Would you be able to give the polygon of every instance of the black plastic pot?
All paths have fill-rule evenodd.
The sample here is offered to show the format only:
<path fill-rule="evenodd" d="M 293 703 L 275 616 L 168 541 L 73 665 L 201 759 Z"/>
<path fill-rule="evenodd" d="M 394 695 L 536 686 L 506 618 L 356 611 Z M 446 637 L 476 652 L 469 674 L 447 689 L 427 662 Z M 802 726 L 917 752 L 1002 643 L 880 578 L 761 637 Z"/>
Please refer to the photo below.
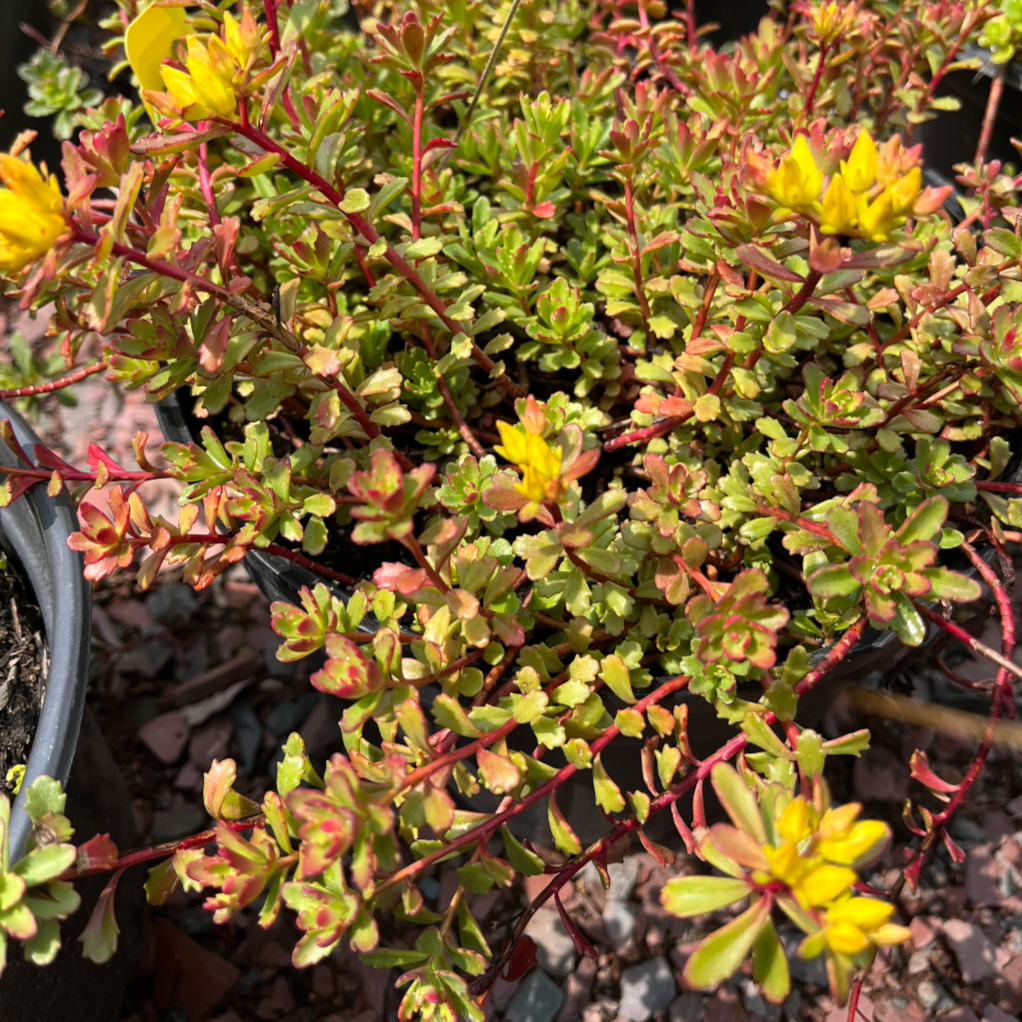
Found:
<path fill-rule="evenodd" d="M 18 559 L 33 590 L 43 618 L 48 645 L 49 664 L 42 705 L 21 791 L 15 801 L 11 815 L 10 850 L 12 858 L 19 857 L 31 823 L 23 808 L 26 788 L 42 774 L 67 782 L 81 725 L 88 674 L 91 620 L 91 590 L 83 575 L 83 558 L 69 549 L 66 541 L 77 528 L 77 519 L 71 500 L 63 489 L 55 498 L 47 495 L 45 486 L 37 485 L 22 497 L 0 511 L 0 543 Z M 30 457 L 39 438 L 13 410 L 0 402 L 0 419 L 10 419 L 17 441 Z M 0 442 L 0 462 L 13 466 L 21 464 L 8 447 Z"/>

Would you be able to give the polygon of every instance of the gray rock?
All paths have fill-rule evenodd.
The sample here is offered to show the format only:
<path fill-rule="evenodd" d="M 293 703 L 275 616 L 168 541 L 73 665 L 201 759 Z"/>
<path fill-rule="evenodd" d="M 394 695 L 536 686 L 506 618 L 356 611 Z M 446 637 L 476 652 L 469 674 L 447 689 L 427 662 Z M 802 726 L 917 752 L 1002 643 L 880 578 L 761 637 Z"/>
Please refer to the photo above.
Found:
<path fill-rule="evenodd" d="M 554 976 L 565 977 L 575 969 L 576 954 L 573 942 L 562 924 L 556 909 L 551 907 L 542 907 L 536 911 L 525 931 L 536 943 L 537 947 L 536 951 L 539 964 L 546 972 Z"/>
<path fill-rule="evenodd" d="M 755 1018 L 768 1020 L 768 1022 L 779 1022 L 781 1010 L 780 1006 L 769 1004 L 762 995 L 755 983 L 750 982 L 745 985 L 743 992 L 743 1001 L 746 1011 Z"/>
<path fill-rule="evenodd" d="M 801 1004 L 801 993 L 794 988 L 785 999 L 782 1006 L 783 1014 L 787 1022 L 795 1022 L 799 1019 Z"/>
<path fill-rule="evenodd" d="M 918 985 L 916 993 L 917 998 L 922 1006 L 928 1010 L 932 1010 L 939 1006 L 941 1002 L 948 999 L 947 991 L 941 986 L 935 982 L 928 980 L 924 980 Z"/>
<path fill-rule="evenodd" d="M 262 725 L 251 704 L 246 701 L 239 701 L 232 706 L 229 713 L 234 729 L 234 734 L 241 751 L 239 769 L 242 775 L 247 776 L 251 775 L 255 767 L 263 733 Z"/>
<path fill-rule="evenodd" d="M 1016 1018 L 1007 1014 L 995 1005 L 987 1005 L 984 1011 L 982 1022 L 1017 1022 Z"/>
<path fill-rule="evenodd" d="M 965 983 L 971 985 L 979 982 L 995 974 L 996 970 L 994 946 L 976 924 L 957 919 L 948 919 L 944 925 L 944 935 L 957 959 Z"/>
<path fill-rule="evenodd" d="M 623 902 L 628 900 L 631 896 L 636 883 L 639 869 L 639 864 L 636 858 L 629 857 L 622 862 L 609 865 L 608 870 L 610 878 L 610 886 L 607 892 L 607 898 Z"/>
<path fill-rule="evenodd" d="M 810 984 L 821 988 L 828 986 L 828 981 L 824 956 L 820 955 L 813 959 L 804 960 L 797 955 L 797 949 L 804 935 L 799 932 L 788 930 L 781 933 L 781 937 L 788 962 L 791 978 L 800 984 Z"/>
<path fill-rule="evenodd" d="M 666 958 L 661 956 L 623 970 L 620 987 L 621 993 L 619 1008 L 619 1016 L 632 1022 L 646 1022 L 655 1014 L 667 1008 L 674 1000 L 677 990 L 672 970 Z"/>
<path fill-rule="evenodd" d="M 314 706 L 319 698 L 316 692 L 302 694 L 296 701 L 283 701 L 276 704 L 267 715 L 265 723 L 271 732 L 280 738 L 285 738 L 292 732 L 297 730 Z"/>
<path fill-rule="evenodd" d="M 919 975 L 927 971 L 930 966 L 930 953 L 926 951 L 916 951 L 910 956 L 907 967 L 907 971 L 910 976 Z"/>
<path fill-rule="evenodd" d="M 608 937 L 615 950 L 621 951 L 632 941 L 636 924 L 637 908 L 633 905 L 609 898 L 603 912 L 603 920 Z"/>
<path fill-rule="evenodd" d="M 505 1013 L 505 1022 L 553 1022 L 563 1001 L 563 994 L 559 986 L 552 981 L 541 969 L 537 968 L 532 970 L 521 983 L 508 1004 Z"/>
<path fill-rule="evenodd" d="M 196 599 L 193 590 L 183 583 L 172 583 L 155 588 L 145 600 L 145 607 L 152 620 L 167 627 L 174 627 L 186 624 L 190 619 L 196 608 Z"/>
<path fill-rule="evenodd" d="M 669 1016 L 670 1022 L 703 1022 L 705 1011 L 706 998 L 696 992 L 686 992 L 674 1000 L 669 1007 Z"/>

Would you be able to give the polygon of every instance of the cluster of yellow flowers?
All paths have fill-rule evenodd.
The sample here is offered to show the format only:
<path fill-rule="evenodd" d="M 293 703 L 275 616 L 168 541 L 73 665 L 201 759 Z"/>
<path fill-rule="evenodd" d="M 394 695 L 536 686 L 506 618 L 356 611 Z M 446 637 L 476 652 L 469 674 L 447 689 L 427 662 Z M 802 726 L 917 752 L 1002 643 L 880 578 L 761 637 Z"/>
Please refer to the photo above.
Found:
<path fill-rule="evenodd" d="M 535 432 L 527 431 L 500 420 L 497 426 L 503 444 L 493 449 L 508 461 L 518 466 L 522 471 L 522 483 L 515 486 L 515 490 L 530 500 L 538 502 L 546 500 L 557 501 L 564 493 L 564 481 L 561 476 L 562 454 L 560 447 L 551 447 L 541 435 Z"/>
<path fill-rule="evenodd" d="M 904 153 L 896 136 L 879 154 L 871 136 L 861 131 L 847 159 L 840 162 L 840 170 L 832 174 L 824 192 L 824 176 L 813 155 L 805 135 L 798 135 L 791 149 L 781 160 L 778 167 L 769 169 L 765 176 L 765 192 L 780 208 L 804 214 L 816 219 L 823 234 L 865 238 L 882 242 L 893 229 L 905 223 L 908 214 L 912 212 L 920 195 L 922 181 L 920 167 L 905 168 Z"/>
<path fill-rule="evenodd" d="M 67 230 L 60 190 L 55 176 L 44 177 L 34 165 L 10 154 L 0 152 L 0 177 L 5 187 L 0 190 L 0 273 L 10 275 L 18 272 L 50 251 L 55 243 Z"/>
<path fill-rule="evenodd" d="M 827 808 L 821 815 L 800 795 L 789 803 L 775 825 L 781 843 L 762 847 L 763 861 L 752 874 L 753 882 L 764 886 L 777 879 L 790 889 L 802 909 L 816 909 L 826 906 L 822 929 L 805 937 L 799 952 L 805 958 L 816 957 L 826 948 L 835 953 L 853 957 L 873 945 L 889 945 L 907 940 L 911 934 L 906 928 L 890 923 L 894 905 L 873 898 L 852 896 L 851 889 L 857 878 L 852 866 L 871 859 L 888 841 L 889 831 L 885 823 L 876 820 L 856 821 L 861 806 L 853 802 L 837 808 Z"/>
<path fill-rule="evenodd" d="M 238 94 L 246 73 L 250 70 L 261 45 L 260 31 L 248 8 L 244 8 L 240 21 L 224 11 L 223 39 L 213 33 L 203 40 L 193 35 L 186 35 L 187 27 L 179 8 L 170 9 L 149 7 L 132 22 L 126 37 L 127 57 L 141 84 L 146 101 L 162 112 L 191 121 L 216 117 L 233 118 L 237 112 Z M 183 68 L 164 63 L 172 56 L 175 42 L 183 36 L 187 50 Z M 159 91 L 161 82 L 166 92 Z"/>

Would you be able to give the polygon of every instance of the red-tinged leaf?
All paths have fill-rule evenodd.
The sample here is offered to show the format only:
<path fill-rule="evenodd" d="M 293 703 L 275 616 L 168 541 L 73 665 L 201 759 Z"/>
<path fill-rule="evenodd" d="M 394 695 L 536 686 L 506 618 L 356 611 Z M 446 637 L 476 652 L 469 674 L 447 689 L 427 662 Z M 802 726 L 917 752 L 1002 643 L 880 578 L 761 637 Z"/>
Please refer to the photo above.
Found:
<path fill-rule="evenodd" d="M 34 452 L 37 464 L 42 468 L 58 470 L 67 470 L 74 471 L 74 467 L 67 463 L 52 451 L 44 446 L 40 444 L 34 446 Z"/>
<path fill-rule="evenodd" d="M 90 870 L 107 870 L 116 867 L 119 855 L 118 848 L 110 839 L 109 834 L 101 834 L 93 837 L 77 848 L 76 867 L 79 872 Z"/>
<path fill-rule="evenodd" d="M 551 201 L 544 201 L 533 207 L 532 212 L 534 216 L 540 219 L 550 219 L 555 215 L 556 207 Z"/>
<path fill-rule="evenodd" d="M 943 780 L 936 775 L 929 766 L 927 754 L 920 750 L 915 750 L 910 759 L 910 773 L 911 777 L 935 793 L 955 793 L 958 789 L 958 785 Z"/>
<path fill-rule="evenodd" d="M 753 269 L 769 280 L 782 280 L 802 284 L 805 279 L 793 271 L 788 269 L 764 251 L 751 245 L 746 244 L 738 247 L 735 252 L 741 262 Z"/>
<path fill-rule="evenodd" d="M 645 833 L 642 828 L 638 828 L 638 834 L 640 841 L 645 849 L 657 862 L 662 868 L 675 863 L 675 853 L 671 850 L 653 841 Z"/>
<path fill-rule="evenodd" d="M 164 904 L 177 887 L 179 882 L 174 866 L 174 858 L 170 858 L 148 870 L 148 878 L 144 886 L 146 893 L 147 902 L 151 905 L 158 906 Z"/>
<path fill-rule="evenodd" d="M 15 435 L 12 425 L 8 419 L 3 419 L 0 423 L 0 437 L 13 454 L 26 465 L 30 467 L 34 467 L 33 463 L 22 448 Z"/>
<path fill-rule="evenodd" d="M 903 870 L 903 874 L 907 883 L 913 892 L 918 891 L 918 881 L 923 862 L 924 857 L 918 854 Z"/>
<path fill-rule="evenodd" d="M 373 579 L 375 585 L 379 588 L 397 592 L 403 596 L 410 596 L 428 584 L 428 577 L 422 568 L 413 568 L 394 562 L 385 562 L 374 572 Z"/>
<path fill-rule="evenodd" d="M 90 443 L 87 454 L 87 463 L 94 471 L 100 463 L 115 473 L 116 478 L 118 473 L 123 473 L 123 468 L 108 455 L 95 443 Z"/>
<path fill-rule="evenodd" d="M 233 786 L 237 776 L 235 760 L 226 759 L 222 761 L 213 760 L 208 771 L 204 774 L 203 793 L 204 806 L 211 817 L 217 820 L 237 820 L 250 816 L 259 811 L 259 805 L 234 791 Z"/>
<path fill-rule="evenodd" d="M 223 492 L 223 485 L 211 488 L 206 494 L 203 499 L 203 507 L 204 519 L 207 531 L 211 533 L 215 531 L 217 519 Z"/>
<path fill-rule="evenodd" d="M 561 902 L 559 892 L 554 892 L 554 900 L 562 925 L 571 938 L 575 948 L 578 953 L 593 960 L 597 960 L 599 956 L 591 944 L 580 931 L 578 927 L 568 914 Z"/>
<path fill-rule="evenodd" d="M 770 897 L 764 897 L 739 916 L 704 939 L 687 960 L 684 971 L 685 982 L 692 989 L 712 988 L 731 977 L 737 970 L 751 949 L 770 914 L 771 902 Z"/>
<path fill-rule="evenodd" d="M 117 948 L 117 939 L 119 931 L 114 912 L 114 899 L 118 882 L 124 870 L 120 869 L 115 872 L 99 897 L 88 922 L 79 939 L 83 946 L 82 956 L 97 964 L 103 964 L 110 960 Z"/>
<path fill-rule="evenodd" d="M 489 507 L 499 511 L 514 512 L 519 510 L 529 503 L 529 499 L 517 491 L 509 484 L 504 485 L 499 483 L 488 488 L 483 495 L 483 502 Z"/>
<path fill-rule="evenodd" d="M 502 978 L 507 982 L 513 982 L 521 978 L 536 962 L 536 945 L 532 938 L 526 935 L 522 935 L 518 939 L 506 964 Z"/>
<path fill-rule="evenodd" d="M 942 832 L 942 836 L 944 843 L 953 862 L 960 864 L 964 862 L 966 857 L 964 851 L 950 836 L 945 827 Z"/>
<path fill-rule="evenodd" d="M 678 832 L 681 837 L 689 855 L 693 854 L 696 846 L 693 834 L 691 830 L 682 818 L 676 803 L 672 803 L 671 808 L 673 821 Z"/>
<path fill-rule="evenodd" d="M 224 317 L 212 326 L 207 332 L 197 351 L 200 366 L 206 373 L 213 374 L 218 372 L 222 364 L 228 348 L 231 321 L 230 317 Z"/>
<path fill-rule="evenodd" d="M 445 137 L 439 136 L 429 141 L 422 149 L 422 156 L 435 149 L 453 149 L 456 145 L 454 141 Z"/>

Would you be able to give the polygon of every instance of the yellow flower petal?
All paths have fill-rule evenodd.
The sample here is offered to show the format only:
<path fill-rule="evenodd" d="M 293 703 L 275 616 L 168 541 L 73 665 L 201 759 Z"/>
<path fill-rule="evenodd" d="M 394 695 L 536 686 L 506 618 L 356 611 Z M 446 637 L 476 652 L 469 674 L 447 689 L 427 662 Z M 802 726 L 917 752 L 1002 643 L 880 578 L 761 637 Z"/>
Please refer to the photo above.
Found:
<path fill-rule="evenodd" d="M 858 214 L 859 228 L 864 235 L 875 241 L 883 241 L 894 226 L 894 215 L 890 193 L 886 191 L 871 203 L 867 205 L 865 201 L 865 196 L 860 196 L 860 200 Z"/>
<path fill-rule="evenodd" d="M 859 135 L 850 153 L 848 161 L 841 161 L 841 174 L 849 188 L 856 193 L 867 191 L 875 182 L 878 157 L 876 147 L 871 137 L 864 130 Z"/>
<path fill-rule="evenodd" d="M 180 7 L 158 7 L 151 4 L 129 24 L 125 34 L 124 44 L 126 56 L 143 90 L 162 91 L 163 86 L 159 67 L 165 59 L 171 57 L 174 42 L 186 35 L 187 29 L 184 9 Z"/>
<path fill-rule="evenodd" d="M 887 187 L 886 192 L 890 196 L 893 212 L 896 217 L 904 215 L 911 210 L 920 192 L 922 181 L 920 168 L 916 167 Z"/>
<path fill-rule="evenodd" d="M 827 915 L 828 921 L 839 922 L 850 922 L 865 930 L 873 930 L 886 924 L 894 910 L 893 905 L 875 898 L 861 897 L 850 897 L 829 908 Z"/>
<path fill-rule="evenodd" d="M 793 799 L 788 805 L 777 822 L 777 831 L 783 840 L 793 845 L 797 845 L 811 833 L 810 810 L 808 804 L 804 798 L 800 796 Z"/>
<path fill-rule="evenodd" d="M 504 421 L 497 421 L 497 427 L 502 443 L 502 447 L 494 447 L 495 451 L 510 462 L 519 465 L 523 464 L 527 459 L 527 438 L 525 434 L 514 426 Z"/>
<path fill-rule="evenodd" d="M 869 940 L 862 930 L 851 923 L 844 922 L 833 925 L 828 925 L 825 931 L 825 939 L 828 946 L 835 952 L 848 955 L 855 955 L 869 947 Z"/>
<path fill-rule="evenodd" d="M 238 23 L 228 10 L 224 15 L 224 40 L 227 49 L 237 63 L 239 68 L 243 69 L 247 63 L 249 55 L 249 51 L 243 39 L 241 29 Z"/>
<path fill-rule="evenodd" d="M 823 199 L 820 209 L 821 233 L 835 235 L 849 235 L 855 231 L 857 209 L 854 194 L 845 181 L 840 172 L 832 178 Z"/>
<path fill-rule="evenodd" d="M 801 174 L 804 202 L 811 203 L 819 198 L 822 187 L 823 176 L 817 165 L 804 135 L 798 135 L 791 150 L 791 156 L 797 165 Z"/>
<path fill-rule="evenodd" d="M 804 875 L 792 888 L 803 907 L 813 907 L 823 905 L 837 898 L 849 888 L 856 878 L 854 871 L 845 867 L 826 864 L 814 868 Z"/>
<path fill-rule="evenodd" d="M 889 945 L 897 943 L 902 943 L 910 939 L 912 935 L 908 928 L 894 924 L 887 924 L 869 932 L 869 938 L 872 943 L 878 945 Z"/>
<path fill-rule="evenodd" d="M 867 820 L 855 824 L 844 833 L 819 841 L 817 847 L 819 854 L 829 861 L 842 865 L 852 865 L 866 857 L 889 839 L 890 832 L 885 822 L 874 820 Z"/>

